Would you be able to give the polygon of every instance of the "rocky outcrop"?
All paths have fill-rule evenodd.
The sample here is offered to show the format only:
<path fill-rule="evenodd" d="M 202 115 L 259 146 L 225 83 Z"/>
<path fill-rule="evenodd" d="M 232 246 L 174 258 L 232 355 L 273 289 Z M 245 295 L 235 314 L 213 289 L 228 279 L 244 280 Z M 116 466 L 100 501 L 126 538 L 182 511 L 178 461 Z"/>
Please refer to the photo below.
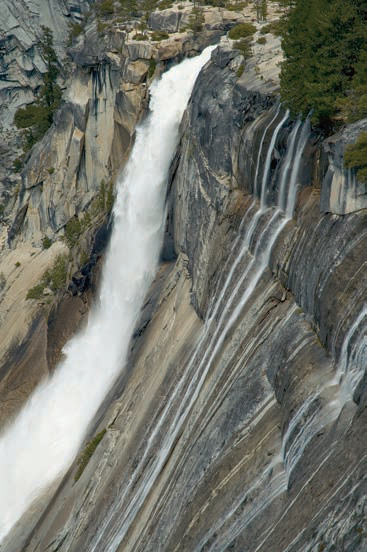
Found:
<path fill-rule="evenodd" d="M 41 75 L 47 70 L 39 49 L 39 41 L 42 34 L 41 26 L 52 28 L 54 39 L 54 45 L 60 59 L 64 58 L 69 32 L 70 22 L 80 20 L 83 12 L 88 9 L 90 4 L 89 0 L 38 0 L 34 1 L 22 0 L 15 2 L 5 0 L 2 4 L 0 19 L 1 38 L 0 43 L 2 52 L 1 65 L 1 91 L 0 95 L 2 108 L 0 110 L 2 127 L 7 129 L 12 127 L 15 110 L 19 107 L 34 101 L 34 94 L 41 83 Z"/>
<path fill-rule="evenodd" d="M 321 192 L 321 202 L 320 207 L 323 212 L 329 212 L 341 215 L 367 208 L 367 192 L 365 183 L 357 180 L 354 170 L 344 168 L 343 164 L 344 152 L 347 145 L 355 143 L 360 133 L 366 131 L 367 127 L 367 121 L 363 120 L 347 126 L 335 135 L 325 141 L 323 145 L 322 156 L 321 160 L 323 161 L 326 168 L 326 173 L 323 178 Z"/>
<path fill-rule="evenodd" d="M 0 74 L 1 78 L 0 97 L 0 219 L 9 215 L 20 185 L 20 178 L 13 166 L 14 161 L 23 155 L 21 133 L 14 126 L 13 121 L 16 110 L 28 104 L 33 103 L 43 82 L 42 76 L 47 70 L 40 46 L 43 25 L 49 28 L 53 31 L 54 46 L 58 56 L 61 73 L 65 76 L 63 65 L 66 52 L 71 24 L 81 21 L 83 14 L 90 8 L 91 0 L 20 0 L 16 2 L 4 0 L 1 7 L 0 20 Z M 60 85 L 64 84 L 60 78 Z"/>

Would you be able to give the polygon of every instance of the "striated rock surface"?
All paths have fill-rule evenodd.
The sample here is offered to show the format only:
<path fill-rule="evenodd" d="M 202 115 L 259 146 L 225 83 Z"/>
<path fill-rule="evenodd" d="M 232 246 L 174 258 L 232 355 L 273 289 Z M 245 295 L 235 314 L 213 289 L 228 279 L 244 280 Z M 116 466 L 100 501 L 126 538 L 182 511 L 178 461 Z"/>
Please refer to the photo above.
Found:
<path fill-rule="evenodd" d="M 2 129 L 8 129 L 12 127 L 13 119 L 16 109 L 34 101 L 35 93 L 41 84 L 41 75 L 47 70 L 39 49 L 39 41 L 42 34 L 41 26 L 52 28 L 54 39 L 54 45 L 60 59 L 64 58 L 69 32 L 70 23 L 80 21 L 83 13 L 89 8 L 91 2 L 87 0 L 20 0 L 16 2 L 9 0 L 3 0 L 0 16 L 1 76 L 0 99 L 0 116 Z"/>
<path fill-rule="evenodd" d="M 105 196 L 124 164 L 134 139 L 135 127 L 146 111 L 148 102 L 147 88 L 153 76 L 159 75 L 168 65 L 198 53 L 209 44 L 218 40 L 219 31 L 208 31 L 195 35 L 191 32 L 174 34 L 169 39 L 158 42 L 134 40 L 128 28 L 115 23 L 103 36 L 92 21 L 68 51 L 71 74 L 60 108 L 54 117 L 54 123 L 41 141 L 34 146 L 20 174 L 9 173 L 9 166 L 3 166 L 4 178 L 13 190 L 0 214 L 3 218 L 0 247 L 0 270 L 7 284 L 0 292 L 0 299 L 4 305 L 0 329 L 1 352 L 0 371 L 0 385 L 4 391 L 1 425 L 22 404 L 39 380 L 53 370 L 63 345 L 83 321 L 90 304 L 90 291 L 98 281 L 99 262 L 103 248 L 95 248 L 95 236 L 98 228 L 106 228 L 108 214 L 101 206 L 101 186 L 105 183 Z M 68 282 L 64 289 L 32 301 L 26 301 L 27 291 L 40 282 L 45 271 L 50 268 L 60 252 L 68 257 L 67 276 Z M 79 234 L 70 252 L 60 242 L 68 223 L 79 225 Z M 45 238 L 55 243 L 49 251 L 42 248 Z M 12 151 L 9 160 L 10 165 L 17 152 Z M 38 366 L 34 366 L 34 358 L 42 359 Z M 22 281 L 21 289 L 16 285 Z"/>
<path fill-rule="evenodd" d="M 338 143 L 335 136 L 320 146 L 319 139 L 298 122 L 291 122 L 277 104 L 274 67 L 254 84 L 253 70 L 267 63 L 265 50 L 246 64 L 244 74 L 237 76 L 243 58 L 226 46 L 216 50 L 199 77 L 182 124 L 182 138 L 171 168 L 165 255 L 176 259 L 158 273 L 133 341 L 130 362 L 97 418 L 94 431 L 108 430 L 79 481 L 74 483 L 74 465 L 22 549 L 29 552 L 49 547 L 53 551 L 191 551 L 305 552 L 346 550 L 362 552 L 366 549 L 367 459 L 364 431 L 367 420 L 367 361 L 367 209 L 343 215 L 324 212 L 320 205 L 325 173 L 338 163 L 329 144 Z M 319 161 L 320 151 L 328 151 L 329 168 Z"/>
<path fill-rule="evenodd" d="M 324 141 L 322 155 L 326 158 L 324 162 L 327 170 L 322 182 L 321 199 L 321 211 L 328 212 L 341 215 L 367 208 L 367 191 L 365 183 L 359 182 L 356 178 L 355 171 L 349 169 L 345 169 L 343 165 L 344 152 L 347 145 L 355 143 L 360 133 L 366 131 L 367 127 L 367 121 L 363 120 L 347 126 L 334 136 Z"/>
<path fill-rule="evenodd" d="M 32 507 L 4 544 L 6 552 L 152 551 L 327 552 L 365 552 L 367 544 L 367 451 L 364 436 L 367 418 L 367 211 L 360 189 L 343 175 L 342 154 L 345 145 L 363 128 L 364 122 L 347 127 L 323 143 L 303 123 L 289 120 L 277 101 L 280 41 L 268 34 L 266 44 L 254 44 L 254 56 L 245 62 L 229 41 L 218 48 L 200 75 L 181 126 L 181 140 L 172 164 L 167 201 L 167 223 L 162 266 L 149 294 L 132 341 L 129 361 L 91 427 L 90 437 L 106 427 L 107 431 L 78 482 L 74 481 L 76 461 L 60 485 Z M 189 35 L 157 44 L 127 40 L 123 34 L 110 35 L 110 49 L 104 49 L 93 36 L 73 49 L 76 73 L 56 125 L 35 149 L 24 173 L 13 221 L 11 241 L 17 248 L 6 251 L 4 301 L 9 301 L 6 324 L 15 319 L 9 289 L 15 300 L 64 246 L 58 241 L 48 250 L 28 249 L 32 239 L 37 246 L 43 234 L 62 232 L 67 219 L 87 208 L 102 179 L 118 171 L 118 155 L 127 153 L 133 138 L 134 126 L 144 108 L 148 69 L 152 56 L 161 71 L 167 63 L 194 52 L 215 35 L 194 41 Z M 72 281 L 71 296 L 48 312 L 47 329 L 52 346 L 46 347 L 45 322 L 33 304 L 27 312 L 16 350 L 20 363 L 13 382 L 6 379 L 0 395 L 12 400 L 25 390 L 24 376 L 38 354 L 38 369 L 44 374 L 60 353 L 67 316 L 87 309 L 80 292 L 87 276 L 82 268 Z M 30 274 L 16 273 L 15 263 L 23 250 L 26 263 Z M 27 348 L 26 332 L 31 324 L 33 350 Z M 7 378 L 12 366 L 8 363 L 0 371 Z M 8 236 L 3 232 L 4 251 Z"/>

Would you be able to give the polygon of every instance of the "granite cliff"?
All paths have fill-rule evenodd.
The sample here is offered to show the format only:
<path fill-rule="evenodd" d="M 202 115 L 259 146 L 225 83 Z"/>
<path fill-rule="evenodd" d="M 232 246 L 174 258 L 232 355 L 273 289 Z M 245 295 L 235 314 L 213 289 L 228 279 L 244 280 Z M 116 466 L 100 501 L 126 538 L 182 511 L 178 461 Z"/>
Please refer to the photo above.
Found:
<path fill-rule="evenodd" d="M 76 462 L 59 485 L 28 513 L 10 536 L 5 550 L 48 551 L 229 550 L 254 552 L 337 551 L 364 551 L 367 543 L 366 508 L 366 445 L 363 438 L 367 413 L 367 253 L 367 195 L 364 185 L 343 168 L 343 150 L 367 124 L 363 119 L 324 141 L 306 122 L 293 121 L 278 103 L 278 62 L 281 58 L 279 40 L 267 34 L 267 44 L 254 43 L 252 58 L 245 60 L 229 41 L 220 44 L 200 74 L 180 127 L 180 142 L 171 166 L 167 197 L 167 219 L 161 267 L 149 293 L 132 341 L 128 362 L 95 419 L 90 435 L 107 430 L 81 477 L 75 482 Z M 111 177 L 130 148 L 134 127 L 146 105 L 146 77 L 152 55 L 160 64 L 159 49 L 152 54 L 152 44 L 123 43 L 123 70 L 111 49 L 102 62 L 87 64 L 85 45 L 74 48 L 77 76 L 54 127 L 48 133 L 52 143 L 68 144 L 62 149 L 48 148 L 44 142 L 36 147 L 23 175 L 16 213 L 25 213 L 14 237 L 19 252 L 32 239 L 38 245 L 43 235 L 63 229 L 68 220 L 88 207 L 102 179 Z M 179 49 L 169 60 L 175 61 L 194 52 L 181 40 L 166 47 Z M 39 261 L 63 245 L 57 242 L 47 251 L 37 252 Z M 96 120 L 103 130 L 103 148 L 96 140 Z M 159 30 L 163 26 L 161 13 L 150 21 Z M 175 31 L 182 15 L 167 17 Z M 50 164 L 55 168 L 55 180 L 45 173 Z"/>
<path fill-rule="evenodd" d="M 160 42 L 134 40 L 133 27 L 114 23 L 102 36 L 93 19 L 68 50 L 68 71 L 62 103 L 54 118 L 54 123 L 41 141 L 36 144 L 28 155 L 21 173 L 13 173 L 12 161 L 19 153 L 19 147 L 13 148 L 10 160 L 4 162 L 4 207 L 2 212 L 0 272 L 3 278 L 0 292 L 1 310 L 1 398 L 0 403 L 1 423 L 24 402 L 39 380 L 52 371 L 66 341 L 84 321 L 99 272 L 98 262 L 109 234 L 109 214 L 105 196 L 111 193 L 117 176 L 123 167 L 134 139 L 135 127 L 147 109 L 147 88 L 151 81 L 170 64 L 196 54 L 219 37 L 225 28 L 244 18 L 243 14 L 207 9 L 209 21 L 203 33 L 179 32 Z M 40 284 L 44 274 L 61 254 L 67 258 L 66 272 L 63 284 L 52 293 L 48 287 L 32 301 L 26 301 L 27 291 Z M 20 34 L 28 36 L 21 18 L 17 18 Z M 161 19 L 170 20 L 170 9 L 159 13 Z M 12 128 L 10 132 L 20 141 L 19 131 Z M 8 102 L 14 111 L 21 104 Z M 71 240 L 60 240 L 66 234 L 71 236 Z M 40 22 L 52 24 L 47 19 Z"/>

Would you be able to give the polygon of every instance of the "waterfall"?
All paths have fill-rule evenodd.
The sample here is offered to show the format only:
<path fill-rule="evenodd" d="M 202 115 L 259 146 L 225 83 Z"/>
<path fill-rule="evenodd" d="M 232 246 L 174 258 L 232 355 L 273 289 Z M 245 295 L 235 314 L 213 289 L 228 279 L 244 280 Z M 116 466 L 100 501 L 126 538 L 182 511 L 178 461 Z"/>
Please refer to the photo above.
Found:
<path fill-rule="evenodd" d="M 39 385 L 17 417 L 0 437 L 0 471 L 1 477 L 0 512 L 0 542 L 36 497 L 49 485 L 64 473 L 74 458 L 91 420 L 122 368 L 128 351 L 129 341 L 144 298 L 155 274 L 163 233 L 165 186 L 170 163 L 177 143 L 179 124 L 199 71 L 209 59 L 213 46 L 196 58 L 186 60 L 169 71 L 151 87 L 151 114 L 138 130 L 135 144 L 125 172 L 118 185 L 118 194 L 114 209 L 114 228 L 104 268 L 98 305 L 90 315 L 86 328 L 68 343 L 64 350 L 66 358 L 57 369 L 53 377 Z"/>
<path fill-rule="evenodd" d="M 141 457 L 126 485 L 121 487 L 109 508 L 108 514 L 103 521 L 88 548 L 88 552 L 97 552 L 103 544 L 105 552 L 115 552 L 129 530 L 167 460 L 202 389 L 209 371 L 229 334 L 246 307 L 247 303 L 268 266 L 271 252 L 276 241 L 289 219 L 279 206 L 266 207 L 264 202 L 253 216 L 240 239 L 236 238 L 235 243 L 241 242 L 241 248 L 226 276 L 225 280 L 208 310 L 209 314 L 190 361 L 184 369 L 181 377 L 168 399 L 147 440 Z M 293 188 L 297 186 L 300 163 L 305 143 L 302 139 L 308 128 L 304 125 L 295 148 L 293 143 L 294 162 L 290 176 L 287 180 L 284 193 L 291 197 L 291 201 L 296 202 L 296 193 Z M 290 113 L 285 112 L 273 131 L 267 152 L 262 181 L 262 197 L 266 195 L 266 184 L 270 178 L 271 158 L 279 133 Z M 249 239 L 248 234 L 254 231 L 253 220 L 259 221 L 260 216 L 267 212 L 271 216 L 257 238 L 254 254 L 250 255 L 248 247 Z M 272 500 L 286 488 L 287 479 L 282 468 L 274 488 L 267 500 Z M 250 258 L 236 284 L 234 280 L 235 272 L 247 254 Z M 281 458 L 279 456 L 272 467 L 282 465 Z M 269 124 L 265 130 L 261 144 L 263 146 L 265 134 L 269 128 Z M 278 109 L 271 122 L 275 121 L 279 111 Z M 293 132 L 297 133 L 299 129 L 298 123 Z M 289 141 L 292 145 L 292 135 Z"/>

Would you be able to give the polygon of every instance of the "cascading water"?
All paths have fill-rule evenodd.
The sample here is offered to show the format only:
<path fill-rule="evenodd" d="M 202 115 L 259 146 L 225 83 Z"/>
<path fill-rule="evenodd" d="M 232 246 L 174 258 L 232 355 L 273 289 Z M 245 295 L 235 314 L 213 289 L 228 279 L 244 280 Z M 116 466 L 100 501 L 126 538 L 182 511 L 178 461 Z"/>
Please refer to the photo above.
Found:
<path fill-rule="evenodd" d="M 156 271 L 163 230 L 165 187 L 169 166 L 178 138 L 178 127 L 199 70 L 209 60 L 212 46 L 196 58 L 186 60 L 163 75 L 162 79 L 151 87 L 151 114 L 146 122 L 138 129 L 136 141 L 123 178 L 118 186 L 118 195 L 114 209 L 114 229 L 104 269 L 99 304 L 91 314 L 86 329 L 68 343 L 65 349 L 65 359 L 50 380 L 40 385 L 14 421 L 1 436 L 0 443 L 0 542 L 35 498 L 50 484 L 63 474 L 75 456 L 89 424 L 101 402 L 122 368 L 127 352 L 130 338 L 146 293 Z"/>
<path fill-rule="evenodd" d="M 109 512 L 89 547 L 87 552 L 97 552 L 103 543 L 105 552 L 115 552 L 131 526 L 163 467 L 167 462 L 175 442 L 204 384 L 207 375 L 226 338 L 240 316 L 266 269 L 272 249 L 280 233 L 290 219 L 280 205 L 267 207 L 265 199 L 267 182 L 270 174 L 271 159 L 278 135 L 289 116 L 287 112 L 282 114 L 273 132 L 267 152 L 262 179 L 260 208 L 254 215 L 243 235 L 236 243 L 242 241 L 241 247 L 218 295 L 209 309 L 210 314 L 205 323 L 204 329 L 189 363 L 167 402 L 148 439 L 144 448 L 144 452 L 127 483 L 110 506 Z M 304 138 L 309 129 L 307 122 L 296 137 L 301 124 L 297 122 L 291 134 L 290 140 L 292 156 L 296 150 L 295 160 L 286 183 L 286 193 L 291 199 L 283 206 L 293 213 L 301 159 L 306 142 Z M 239 265 L 249 253 L 248 245 L 260 219 L 266 212 L 271 215 L 258 237 L 254 253 L 233 289 L 233 277 Z M 262 506 L 259 498 L 259 511 L 286 488 L 286 479 L 282 465 L 282 459 L 280 455 L 268 471 L 272 472 L 276 466 L 280 471 L 270 497 L 264 501 Z M 267 132 L 279 114 L 279 106 L 266 129 L 261 141 L 262 146 Z M 254 484 L 261 486 L 262 480 Z M 260 173 L 258 165 L 256 174 Z M 286 155 L 285 163 L 289 162 Z"/>

